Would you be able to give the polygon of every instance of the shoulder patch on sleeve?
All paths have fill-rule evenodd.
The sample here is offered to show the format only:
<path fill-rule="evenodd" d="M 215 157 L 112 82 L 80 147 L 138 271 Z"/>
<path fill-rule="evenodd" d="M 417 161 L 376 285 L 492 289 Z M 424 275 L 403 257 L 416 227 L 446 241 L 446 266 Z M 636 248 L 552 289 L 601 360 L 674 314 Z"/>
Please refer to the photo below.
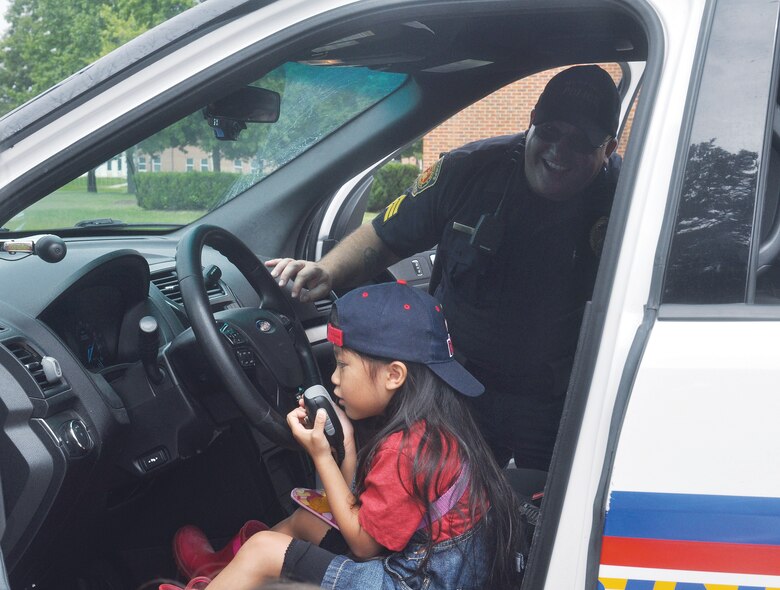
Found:
<path fill-rule="evenodd" d="M 441 158 L 436 162 L 430 166 L 418 176 L 413 185 L 411 191 L 412 196 L 416 196 L 428 188 L 429 188 L 435 184 L 439 177 L 443 162 L 443 158 Z"/>
<path fill-rule="evenodd" d="M 402 194 L 385 208 L 383 219 L 383 223 L 387 222 L 391 218 L 398 212 L 399 207 L 401 203 L 405 198 L 407 194 Z"/>

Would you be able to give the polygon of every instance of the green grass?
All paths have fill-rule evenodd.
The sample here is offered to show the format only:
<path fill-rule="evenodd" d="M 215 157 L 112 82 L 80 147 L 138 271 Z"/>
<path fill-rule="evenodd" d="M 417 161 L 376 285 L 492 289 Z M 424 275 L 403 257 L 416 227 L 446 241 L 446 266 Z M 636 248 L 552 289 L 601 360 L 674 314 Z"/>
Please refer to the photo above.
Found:
<path fill-rule="evenodd" d="M 97 188 L 100 193 L 109 192 L 122 193 L 126 193 L 127 187 L 126 179 L 120 178 L 111 178 L 97 177 L 96 182 Z M 79 177 L 70 182 L 57 191 L 68 191 L 87 192 L 87 177 Z"/>
<path fill-rule="evenodd" d="M 123 192 L 106 192 L 90 193 L 72 188 L 66 190 L 61 189 L 28 208 L 21 214 L 2 224 L 12 231 L 53 229 L 72 227 L 79 221 L 98 218 L 110 218 L 128 223 L 163 223 L 186 224 L 205 214 L 203 210 L 182 211 L 144 210 L 138 206 L 134 195 Z"/>

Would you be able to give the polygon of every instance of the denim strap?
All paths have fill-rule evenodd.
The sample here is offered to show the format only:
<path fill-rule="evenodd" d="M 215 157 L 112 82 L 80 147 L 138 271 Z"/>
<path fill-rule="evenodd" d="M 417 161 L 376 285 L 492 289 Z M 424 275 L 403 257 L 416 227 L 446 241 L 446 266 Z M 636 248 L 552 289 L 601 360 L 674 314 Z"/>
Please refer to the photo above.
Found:
<path fill-rule="evenodd" d="M 467 463 L 464 463 L 457 479 L 444 494 L 432 503 L 429 512 L 424 515 L 416 530 L 418 531 L 429 526 L 434 522 L 440 519 L 452 509 L 463 495 L 470 480 L 470 471 Z"/>

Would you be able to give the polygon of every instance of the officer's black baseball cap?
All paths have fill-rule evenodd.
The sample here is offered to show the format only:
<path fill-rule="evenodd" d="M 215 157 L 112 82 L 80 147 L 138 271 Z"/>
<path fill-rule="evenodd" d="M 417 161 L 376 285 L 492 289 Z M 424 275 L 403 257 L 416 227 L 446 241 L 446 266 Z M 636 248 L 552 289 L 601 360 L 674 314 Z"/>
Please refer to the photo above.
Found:
<path fill-rule="evenodd" d="M 563 121 L 581 129 L 594 147 L 603 145 L 608 138 L 615 138 L 618 128 L 620 105 L 620 98 L 611 76 L 603 68 L 593 65 L 571 67 L 557 74 L 548 82 L 535 107 L 534 124 L 540 124 L 552 121 Z"/>
<path fill-rule="evenodd" d="M 377 284 L 352 290 L 337 300 L 334 304 L 338 314 L 338 326 L 328 323 L 327 338 L 332 344 L 375 357 L 424 364 L 440 378 L 461 394 L 471 397 L 480 396 L 484 391 L 484 386 L 454 358 L 452 345 L 441 304 L 426 292 L 400 282 Z"/>

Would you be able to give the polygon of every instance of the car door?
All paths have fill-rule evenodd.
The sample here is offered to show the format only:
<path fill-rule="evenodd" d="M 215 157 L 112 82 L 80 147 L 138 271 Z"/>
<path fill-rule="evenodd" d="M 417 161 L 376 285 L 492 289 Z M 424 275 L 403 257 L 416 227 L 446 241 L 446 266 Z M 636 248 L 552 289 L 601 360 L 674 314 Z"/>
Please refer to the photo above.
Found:
<path fill-rule="evenodd" d="M 625 361 L 611 418 L 604 462 L 592 508 L 595 523 L 590 536 L 586 587 L 606 590 L 774 588 L 780 586 L 780 472 L 775 468 L 780 446 L 776 433 L 780 406 L 780 358 L 776 352 L 780 333 L 777 281 L 777 132 L 777 40 L 778 6 L 738 0 L 714 3 L 706 9 L 673 171 L 664 221 L 660 232 L 648 300 Z M 592 387 L 609 386 L 595 379 Z"/>

